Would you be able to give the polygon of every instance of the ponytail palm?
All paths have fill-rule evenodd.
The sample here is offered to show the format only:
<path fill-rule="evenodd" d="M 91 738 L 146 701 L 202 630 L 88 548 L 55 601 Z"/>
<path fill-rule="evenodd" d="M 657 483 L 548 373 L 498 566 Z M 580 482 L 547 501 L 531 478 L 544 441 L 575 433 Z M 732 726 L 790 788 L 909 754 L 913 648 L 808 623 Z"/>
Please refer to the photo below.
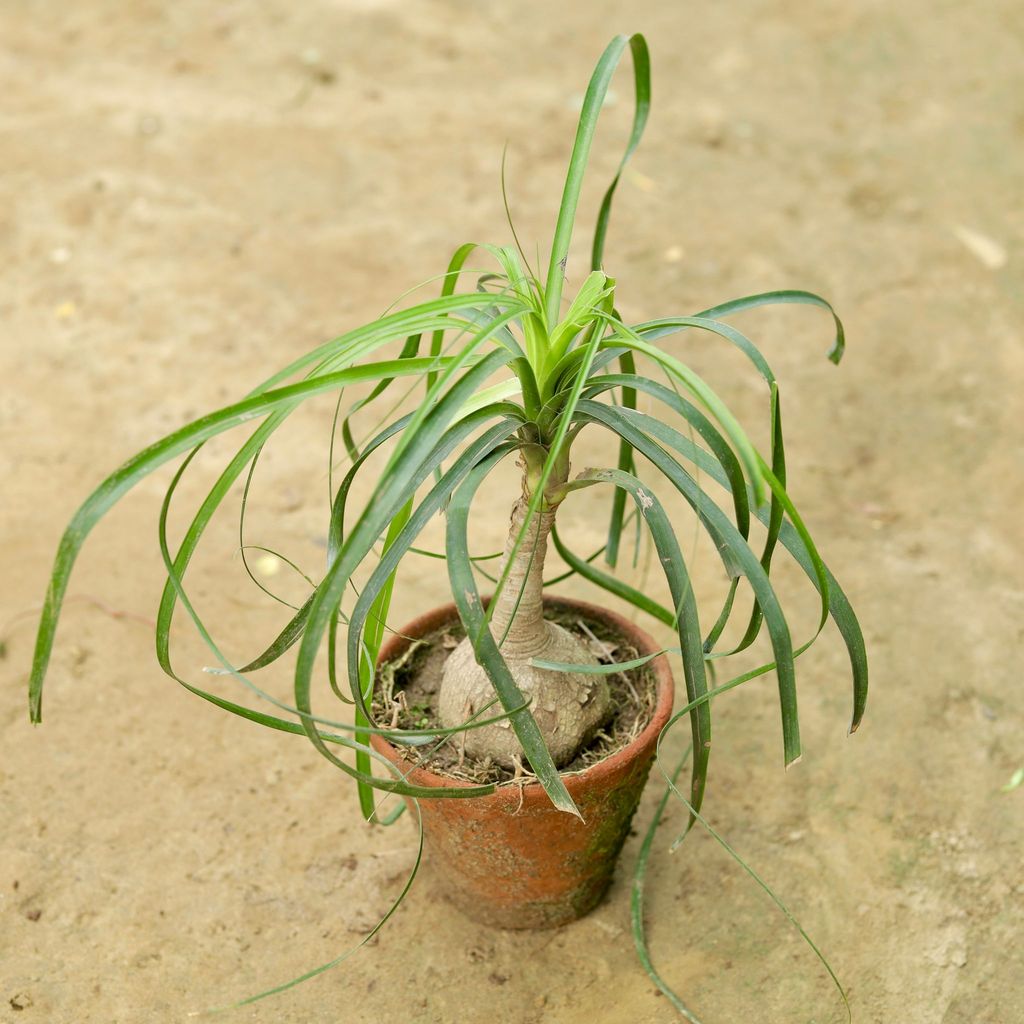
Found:
<path fill-rule="evenodd" d="M 567 262 L 584 170 L 608 82 L 627 46 L 633 59 L 635 102 L 632 131 L 619 174 L 642 136 L 650 104 L 649 62 L 645 40 L 638 35 L 613 39 L 596 67 L 585 97 L 545 276 L 534 274 L 516 247 L 466 244 L 455 250 L 438 297 L 380 318 L 327 342 L 273 375 L 241 400 L 190 423 L 139 453 L 105 480 L 75 514 L 60 543 L 38 633 L 30 685 L 31 720 L 41 721 L 43 682 L 71 569 L 90 529 L 125 492 L 164 463 L 186 456 L 167 493 L 161 516 L 161 544 L 167 575 L 157 619 L 157 654 L 163 670 L 201 698 L 260 725 L 306 736 L 324 757 L 356 780 L 364 813 L 373 813 L 375 789 L 416 797 L 466 798 L 493 791 L 493 785 L 421 790 L 392 769 L 368 744 L 373 733 L 410 746 L 463 732 L 466 749 L 509 763 L 528 763 L 557 808 L 576 812 L 558 771 L 604 720 L 608 706 L 607 668 L 543 614 L 543 557 L 552 546 L 573 572 L 669 626 L 677 635 L 685 682 L 693 751 L 690 804 L 699 811 L 708 771 L 714 694 L 770 671 L 777 676 L 785 764 L 801 756 L 794 663 L 832 617 L 846 642 L 853 674 L 853 730 L 863 714 L 867 688 L 866 658 L 858 622 L 787 493 L 779 387 L 765 357 L 727 319 L 734 313 L 769 303 L 800 303 L 822 307 L 834 322 L 833 362 L 843 355 L 843 329 L 826 301 L 803 290 L 750 295 L 692 315 L 628 323 L 616 311 L 616 281 L 605 272 L 604 245 L 618 174 L 603 197 L 593 242 L 591 269 L 574 294 L 565 295 Z M 332 494 L 325 571 L 277 637 L 246 665 L 226 658 L 189 601 L 186 574 L 204 531 L 232 488 L 253 467 L 272 434 L 306 401 L 371 384 L 340 425 L 351 466 Z M 396 571 L 439 511 L 447 517 L 445 556 L 450 586 L 467 638 L 450 659 L 441 697 L 442 728 L 404 730 L 374 725 L 370 712 L 376 658 L 384 633 Z M 771 445 L 763 455 L 721 397 L 665 344 L 684 331 L 706 332 L 739 349 L 764 382 Z M 512 525 L 490 602 L 483 600 L 466 537 L 475 495 L 504 460 L 518 461 L 522 486 L 508 497 Z M 207 440 L 252 421 L 256 423 L 194 514 L 176 551 L 166 541 L 166 516 L 183 471 Z M 724 606 L 701 616 L 677 527 L 661 502 L 673 490 L 687 503 L 712 541 L 731 582 Z M 256 708 L 214 693 L 180 676 L 169 653 L 171 624 L 178 607 L 192 620 L 227 675 L 260 699 Z M 779 545 L 796 561 L 820 596 L 817 633 L 796 648 L 769 572 Z M 561 505 L 592 487 L 613 494 L 603 564 L 581 556 L 557 529 Z M 670 600 L 663 604 L 615 575 L 629 505 L 652 541 Z M 709 687 L 709 664 L 749 648 L 764 630 L 773 659 L 713 689 Z M 326 645 L 331 687 L 355 710 L 343 721 L 313 710 L 312 690 L 319 654 Z M 294 694 L 282 701 L 259 688 L 250 676 L 295 649 Z M 605 435 L 616 457 L 608 466 L 573 472 L 573 446 L 583 429 Z M 740 585 L 748 586 L 754 602 L 740 640 L 725 653 L 717 645 L 735 613 Z M 394 419 L 393 391 L 404 382 L 423 386 L 416 409 Z M 355 438 L 352 416 L 380 410 L 372 437 Z M 355 511 L 349 505 L 354 482 L 373 471 L 368 501 Z M 766 527 L 756 551 L 750 535 L 754 518 Z M 710 480 L 728 496 L 721 506 L 705 489 Z M 487 273 L 467 269 L 470 257 L 492 264 Z M 344 679 L 334 667 L 344 652 Z"/>

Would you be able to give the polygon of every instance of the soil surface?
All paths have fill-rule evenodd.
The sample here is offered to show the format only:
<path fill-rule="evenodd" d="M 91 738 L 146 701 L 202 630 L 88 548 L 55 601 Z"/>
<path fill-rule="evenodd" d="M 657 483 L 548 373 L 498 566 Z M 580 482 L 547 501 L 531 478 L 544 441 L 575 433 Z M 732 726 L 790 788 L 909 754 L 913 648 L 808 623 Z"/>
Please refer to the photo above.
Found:
<path fill-rule="evenodd" d="M 438 704 L 447 657 L 466 635 L 461 623 L 457 620 L 413 642 L 398 660 L 386 663 L 378 674 L 372 711 L 375 723 L 381 727 L 417 730 L 442 728 Z M 630 744 L 651 722 L 657 701 L 656 675 L 642 666 L 610 674 L 606 681 L 611 695 L 610 716 L 568 764 L 559 767 L 562 772 L 578 772 L 610 756 Z M 528 763 L 521 763 L 514 769 L 494 762 L 490 755 L 477 759 L 466 755 L 456 734 L 444 740 L 405 750 L 410 761 L 440 774 L 472 783 L 505 783 L 536 779 Z M 579 615 L 562 611 L 546 616 L 573 634 L 591 653 L 595 663 L 608 665 L 637 659 L 640 653 L 622 636 L 602 623 L 585 621 Z M 491 717 L 499 713 L 500 705 L 480 717 Z"/>
<path fill-rule="evenodd" d="M 860 614 L 870 650 L 873 688 L 864 727 L 846 740 L 850 700 L 845 654 L 834 628 L 799 662 L 804 761 L 784 774 L 775 687 L 763 678 L 719 699 L 706 810 L 711 823 L 772 886 L 835 966 L 858 1022 L 1011 1024 L 1024 1007 L 1024 786 L 1003 791 L 1024 762 L 1020 658 L 1024 605 L 1021 508 L 1024 503 L 1024 9 L 1017 0 L 957 5 L 740 0 L 732 4 L 572 3 L 363 0 L 216 4 L 10 1 L 0 10 L 0 311 L 0 467 L 3 479 L 0 620 L 0 1021 L 51 1024 L 174 1022 L 280 984 L 349 950 L 391 906 L 415 861 L 415 835 L 405 820 L 388 831 L 361 824 L 354 788 L 302 739 L 260 729 L 199 701 L 162 675 L 153 658 L 152 621 L 162 582 L 155 527 L 168 471 L 137 488 L 94 533 L 77 567 L 49 678 L 43 726 L 28 725 L 24 688 L 37 610 L 60 532 L 82 497 L 122 459 L 191 418 L 234 399 L 313 345 L 379 314 L 404 290 L 441 271 L 461 241 L 509 241 L 498 180 L 503 145 L 517 232 L 528 253 L 547 244 L 581 95 L 593 63 L 613 31 L 642 29 L 653 44 L 654 102 L 648 134 L 620 188 L 605 260 L 627 319 L 696 312 L 731 297 L 789 286 L 822 292 L 843 315 L 850 347 L 839 370 L 827 363 L 828 317 L 806 307 L 751 312 L 734 320 L 762 346 L 782 384 L 792 495 Z M 488 931 L 451 912 L 424 877 L 370 946 L 309 983 L 221 1019 L 275 1022 L 667 1022 L 678 1018 L 634 960 L 627 885 L 639 841 L 630 840 L 610 899 L 584 921 L 543 936 Z M 671 810 L 646 879 L 653 960 L 702 1021 L 841 1022 L 845 1012 L 821 966 L 769 899 L 711 837 L 697 829 L 670 855 L 686 813 Z M 296 418 L 256 475 L 247 541 L 285 549 L 308 572 L 320 571 L 326 522 L 328 403 Z M 196 559 L 191 594 L 231 658 L 254 657 L 284 618 L 242 575 L 231 516 L 211 530 L 227 557 Z M 568 277 L 583 280 L 591 218 L 626 138 L 632 85 L 623 71 L 605 113 Z M 665 341 L 733 402 L 745 421 L 765 423 L 763 388 L 733 355 L 690 335 Z M 447 599 L 441 563 L 425 559 L 399 582 L 391 620 L 398 624 Z M 474 548 L 499 548 L 516 488 L 485 488 Z M 602 543 L 604 512 L 584 499 L 566 502 L 564 533 L 584 552 Z M 201 686 L 212 660 L 181 620 L 177 667 Z M 814 632 L 814 593 L 785 570 L 795 635 Z M 291 600 L 302 600 L 303 581 L 266 553 L 252 552 L 259 573 Z M 712 552 L 700 547 L 693 567 L 698 596 L 712 608 L 724 585 Z M 606 442 L 583 433 L 577 469 L 615 459 Z M 185 497 L 202 498 L 217 461 L 186 478 Z M 636 823 L 647 823 L 660 788 L 652 781 Z M 588 599 L 589 588 L 568 580 L 559 590 Z"/>

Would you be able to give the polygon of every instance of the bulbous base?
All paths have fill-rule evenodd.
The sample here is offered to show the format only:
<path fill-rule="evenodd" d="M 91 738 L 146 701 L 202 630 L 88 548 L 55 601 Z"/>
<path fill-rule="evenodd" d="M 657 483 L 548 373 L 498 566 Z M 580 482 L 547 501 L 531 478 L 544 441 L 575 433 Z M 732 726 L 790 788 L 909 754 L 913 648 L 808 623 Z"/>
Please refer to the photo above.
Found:
<path fill-rule="evenodd" d="M 534 667 L 529 663 L 531 658 L 571 664 L 593 664 L 596 656 L 575 636 L 558 624 L 544 621 L 546 640 L 527 657 L 512 651 L 503 653 L 516 683 L 530 703 L 530 708 L 557 767 L 568 765 L 608 719 L 612 710 L 608 685 L 603 675 L 564 673 Z M 449 728 L 462 724 L 496 697 L 494 687 L 484 670 L 477 662 L 469 639 L 464 639 L 447 659 L 441 686 L 438 710 L 442 725 Z M 523 757 L 523 750 L 508 720 L 464 732 L 464 749 L 467 755 L 477 758 L 488 756 L 497 763 L 510 767 Z M 479 717 L 487 718 L 500 713 L 500 704 L 496 704 Z"/>

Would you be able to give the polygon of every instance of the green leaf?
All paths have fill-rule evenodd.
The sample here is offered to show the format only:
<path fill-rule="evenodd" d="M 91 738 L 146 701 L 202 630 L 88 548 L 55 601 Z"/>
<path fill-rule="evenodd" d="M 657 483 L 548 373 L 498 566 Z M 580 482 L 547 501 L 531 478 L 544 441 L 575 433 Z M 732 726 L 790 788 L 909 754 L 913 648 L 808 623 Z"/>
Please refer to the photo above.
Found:
<path fill-rule="evenodd" d="M 853 678 L 853 709 L 849 733 L 856 732 L 862 720 L 866 705 L 869 681 L 868 661 L 862 632 L 857 618 L 849 601 L 832 572 L 824 565 L 827 588 L 829 614 L 838 627 L 847 649 Z M 780 540 L 821 594 L 823 589 L 818 579 L 818 568 L 812 561 L 802 537 L 789 523 L 783 523 L 780 533 Z M 766 520 L 768 514 L 758 511 L 758 519 Z"/>
<path fill-rule="evenodd" d="M 455 493 L 448 510 L 447 543 L 449 576 L 454 600 L 477 660 L 492 683 L 533 771 L 556 809 L 581 817 L 559 774 L 537 725 L 505 661 L 491 633 L 465 545 L 466 530 L 472 498 L 483 481 L 501 456 L 500 452 L 478 465 Z"/>
<path fill-rule="evenodd" d="M 615 343 L 646 355 L 702 402 L 717 420 L 732 443 L 747 471 L 747 476 L 755 497 L 754 506 L 759 506 L 764 499 L 764 481 L 760 471 L 760 461 L 755 448 L 734 415 L 711 388 L 696 373 L 683 363 L 647 343 L 623 324 L 616 322 L 611 325 L 617 334 Z"/>
<path fill-rule="evenodd" d="M 652 340 L 675 332 L 683 328 L 690 327 L 712 333 L 728 341 L 743 352 L 769 385 L 774 384 L 775 378 L 770 366 L 755 345 L 739 331 L 727 324 L 721 323 L 712 318 L 693 316 L 661 319 L 632 326 L 636 334 L 646 340 Z"/>
<path fill-rule="evenodd" d="M 413 415 L 407 426 L 400 435 L 398 443 L 390 455 L 387 464 L 381 472 L 385 478 L 400 460 L 407 446 L 413 443 L 419 435 L 421 424 L 430 416 L 449 382 L 468 365 L 474 361 L 476 350 L 485 344 L 499 329 L 512 321 L 518 315 L 516 311 L 507 311 L 485 322 L 456 356 L 445 358 L 442 371 L 429 389 L 423 403 Z M 474 386 L 471 391 L 462 387 L 460 405 L 456 412 L 468 402 L 486 378 L 474 378 Z M 496 356 L 501 361 L 494 366 L 507 364 L 513 357 L 511 353 L 499 351 L 484 357 L 484 362 Z"/>
<path fill-rule="evenodd" d="M 826 310 L 831 314 L 835 328 L 834 344 L 828 354 L 829 360 L 836 364 L 840 362 L 845 350 L 845 332 L 841 321 L 830 303 L 816 294 L 801 290 L 777 290 L 728 301 L 704 311 L 698 315 L 705 318 L 715 319 L 748 309 L 771 304 L 805 304 L 817 306 Z"/>
<path fill-rule="evenodd" d="M 592 399 L 608 389 L 617 387 L 650 395 L 673 409 L 706 442 L 726 479 L 720 482 L 728 489 L 733 500 L 737 528 L 744 537 L 748 537 L 750 514 L 747 492 L 741 466 L 735 454 L 723 436 L 703 412 L 670 389 L 655 381 L 632 373 L 628 374 L 607 374 L 591 380 L 583 393 L 584 398 Z M 711 456 L 696 446 L 690 446 L 689 456 L 701 470 L 710 472 Z M 635 398 L 633 403 L 623 403 L 623 408 L 631 412 L 636 412 Z M 633 448 L 623 439 L 622 443 L 632 454 Z"/>
<path fill-rule="evenodd" d="M 688 746 L 669 778 L 671 785 L 667 785 L 645 834 L 638 853 L 631 892 L 631 925 L 635 948 L 642 967 L 662 994 L 666 997 L 677 1012 L 692 1024 L 701 1024 L 683 1003 L 654 967 L 646 939 L 644 917 L 644 904 L 646 871 L 656 833 L 667 807 L 674 785 L 692 750 L 692 746 Z"/>
<path fill-rule="evenodd" d="M 654 465 L 677 489 L 692 507 L 709 533 L 729 570 L 734 565 L 746 576 L 763 610 L 774 653 L 778 678 L 786 765 L 793 763 L 801 754 L 792 643 L 788 627 L 780 605 L 766 573 L 746 541 L 728 518 L 695 481 L 664 449 L 650 440 L 651 436 L 668 436 L 669 428 L 646 416 L 648 436 L 636 429 L 627 418 L 627 411 L 612 408 L 588 401 L 579 403 L 578 412 L 602 423 L 625 439 Z M 666 564 L 666 576 L 672 568 Z M 700 750 L 695 738 L 695 750 Z"/>
<path fill-rule="evenodd" d="M 493 373 L 510 360 L 512 354 L 501 349 L 490 353 L 465 372 L 437 402 L 433 403 L 414 433 L 411 420 L 400 450 L 391 457 L 367 503 L 365 510 L 345 540 L 336 559 L 329 567 L 315 598 L 298 652 L 294 681 L 295 706 L 304 716 L 311 713 L 310 698 L 313 672 L 320 643 L 352 574 L 398 511 L 415 492 L 418 485 L 435 468 L 429 457 L 463 402 Z M 326 759 L 339 766 L 341 762 L 323 743 L 305 717 L 302 721 L 311 742 Z M 369 717 L 359 686 L 358 669 L 355 665 L 353 696 L 365 715 Z M 349 665 L 350 678 L 354 668 Z"/>
<path fill-rule="evenodd" d="M 772 473 L 782 489 L 785 485 L 785 455 L 782 437 L 781 410 L 777 385 L 773 381 L 771 388 L 772 446 Z M 784 516 L 784 504 L 777 489 L 773 489 L 770 503 L 768 528 L 760 561 L 767 575 L 770 571 L 771 562 Z M 760 603 L 755 601 L 744 635 L 731 653 L 738 653 L 751 645 L 759 634 L 763 615 Z M 823 591 L 820 621 L 818 627 L 819 633 L 827 618 L 827 593 Z"/>
<path fill-rule="evenodd" d="M 344 533 L 344 518 L 347 496 L 359 470 L 377 448 L 407 425 L 411 417 L 411 413 L 386 427 L 367 443 L 342 481 L 333 503 L 327 537 L 328 565 L 333 561 L 342 542 Z M 316 591 L 316 587 L 269 646 L 259 655 L 238 670 L 242 674 L 253 672 L 265 667 L 277 660 L 302 637 Z M 169 664 L 167 649 L 167 638 L 177 592 L 169 580 L 165 587 L 158 620 L 158 657 L 165 670 Z M 190 527 L 175 559 L 175 568 L 179 576 L 183 574 L 200 535 L 192 531 L 210 518 L 201 511 Z M 338 690 L 334 679 L 333 662 L 331 658 L 331 685 L 340 699 L 345 700 Z M 222 486 L 219 482 L 215 490 Z"/>
<path fill-rule="evenodd" d="M 827 604 L 828 613 L 839 629 L 847 650 L 853 678 L 853 710 L 850 732 L 856 732 L 863 717 L 867 699 L 869 675 L 866 650 L 860 625 L 847 597 L 835 577 L 820 558 L 804 527 L 800 530 L 784 520 L 780 529 L 779 540 L 804 571 Z M 695 460 L 701 469 L 721 485 L 731 489 L 734 485 L 722 466 L 712 459 L 701 456 L 701 451 L 691 441 L 652 418 L 627 410 L 619 410 L 621 415 L 635 420 L 640 429 L 651 433 L 660 432 L 665 443 Z M 638 390 L 660 390 L 659 397 L 668 404 L 684 401 L 669 390 L 651 382 L 638 381 L 634 382 Z M 770 510 L 758 509 L 755 514 L 767 526 L 770 521 Z M 682 413 L 686 406 L 678 406 Z"/>
<path fill-rule="evenodd" d="M 442 282 L 441 296 L 445 297 L 453 293 L 457 284 L 459 275 L 468 257 L 477 247 L 475 243 L 465 243 L 457 248 L 450 260 Z M 435 357 L 440 355 L 443 348 L 444 328 L 437 330 L 432 334 L 430 352 Z M 435 375 L 429 375 L 426 379 L 427 391 L 434 385 Z"/>
<path fill-rule="evenodd" d="M 590 582 L 624 600 L 670 627 L 674 627 L 676 622 L 676 614 L 616 577 L 603 572 L 574 554 L 565 544 L 557 531 L 557 527 L 553 527 L 551 535 L 555 548 L 562 559 L 576 572 Z"/>
<path fill-rule="evenodd" d="M 399 895 L 393 900 L 389 908 L 378 921 L 356 944 L 339 956 L 282 984 L 278 985 L 226 1007 L 209 1009 L 206 1013 L 218 1013 L 247 1006 L 266 998 L 282 993 L 339 965 L 368 944 L 394 914 L 406 897 L 418 873 L 422 858 L 423 848 L 423 830 L 420 815 L 414 815 L 417 825 L 417 852 L 413 866 Z"/>
<path fill-rule="evenodd" d="M 646 60 L 646 46 L 641 35 L 629 37 L 619 35 L 611 41 L 599 60 L 591 77 L 584 99 L 562 196 L 550 254 L 549 267 L 544 291 L 546 324 L 550 328 L 560 321 L 559 313 L 564 276 L 580 193 L 599 114 L 612 76 L 627 43 L 631 46 L 634 62 Z"/>
<path fill-rule="evenodd" d="M 367 702 L 371 702 L 376 671 L 376 664 L 384 634 L 394 586 L 396 568 L 384 577 L 373 596 L 368 615 L 370 622 L 369 637 L 364 630 L 365 658 L 359 660 L 359 688 L 362 699 L 354 710 L 355 724 L 358 728 L 372 725 L 371 717 L 363 711 Z M 411 495 L 390 523 L 384 541 L 383 550 L 385 554 L 392 546 L 411 516 L 413 500 Z M 360 807 L 366 820 L 372 820 L 375 815 L 373 787 L 361 782 L 357 785 Z M 371 774 L 370 759 L 363 751 L 356 751 L 356 766 L 362 773 Z M 368 743 L 369 735 L 364 731 L 356 731 L 355 738 L 357 742 Z"/>
<path fill-rule="evenodd" d="M 632 127 L 627 146 L 616 173 L 603 197 L 596 223 L 592 247 L 591 266 L 593 270 L 603 269 L 603 254 L 613 198 L 625 167 L 641 141 L 650 110 L 651 93 L 650 61 L 646 41 L 641 34 L 633 34 L 629 40 L 632 53 L 634 76 L 634 111 Z M 617 490 L 616 494 L 625 493 Z"/>
<path fill-rule="evenodd" d="M 845 1008 L 848 1021 L 852 1021 L 852 1012 L 845 990 L 827 959 L 783 901 L 767 883 L 710 824 L 697 808 L 678 790 L 673 777 L 668 776 L 662 771 L 666 778 L 668 789 L 689 809 L 691 824 L 695 819 L 704 829 L 766 894 L 787 920 L 796 930 L 824 968 L 841 998 Z"/>
<path fill-rule="evenodd" d="M 212 637 L 193 607 L 175 570 L 167 540 L 167 522 L 170 505 L 177 485 L 191 460 L 192 455 L 177 471 L 162 502 L 158 531 L 161 553 L 169 579 L 177 591 L 179 603 L 184 607 L 204 641 L 227 673 L 242 682 L 261 698 L 289 712 L 300 716 L 300 726 L 252 710 L 217 697 L 194 686 L 174 673 L 169 673 L 189 691 L 230 712 L 261 725 L 289 732 L 313 733 L 320 745 L 330 742 L 367 755 L 386 765 L 393 774 L 397 774 L 389 761 L 370 748 L 347 737 L 322 733 L 315 725 L 319 723 L 354 731 L 356 727 L 343 723 L 319 719 L 283 704 L 251 683 L 232 666 Z M 331 755 L 331 759 L 338 767 L 357 780 L 387 791 L 413 797 L 445 797 L 467 798 L 493 792 L 493 787 L 486 786 L 444 790 L 407 785 L 404 781 L 379 780 L 348 765 Z M 389 730 L 369 729 L 365 731 L 387 735 Z"/>
<path fill-rule="evenodd" d="M 174 570 L 179 577 L 184 575 L 208 523 L 247 464 L 254 459 L 268 439 L 292 410 L 286 408 L 272 414 L 261 424 L 224 469 L 204 499 L 188 527 L 174 560 Z M 158 610 L 155 633 L 156 653 L 158 662 L 165 673 L 172 676 L 169 646 L 170 628 L 177 599 L 177 591 L 169 578 L 165 583 Z M 199 453 L 201 446 L 191 452 L 181 470 Z"/>
<path fill-rule="evenodd" d="M 606 564 L 612 568 L 616 567 L 624 522 L 626 498 L 626 492 L 616 487 L 613 497 L 609 523 L 605 557 Z M 632 449 L 624 440 L 620 440 L 617 467 L 621 471 L 636 474 Z M 620 387 L 620 403 L 627 408 L 637 409 L 637 390 L 624 382 Z M 628 376 L 636 374 L 635 360 L 631 352 L 625 350 L 619 358 L 622 375 Z M 597 245 L 597 236 L 595 236 L 595 250 Z M 585 391 L 586 397 L 593 397 Z M 610 194 L 606 198 L 610 201 Z"/>
<path fill-rule="evenodd" d="M 507 581 L 509 570 L 512 566 L 526 536 L 533 517 L 546 499 L 546 487 L 557 461 L 567 456 L 567 439 L 572 422 L 572 416 L 600 345 L 600 334 L 595 331 L 581 351 L 580 369 L 558 418 L 553 437 L 542 439 L 548 443 L 548 452 L 538 479 L 529 483 L 532 488 L 523 524 L 513 544 L 495 588 L 487 615 L 488 622 Z"/>
<path fill-rule="evenodd" d="M 610 292 L 611 283 L 604 273 L 599 271 L 592 271 L 582 285 L 562 320 L 550 333 L 549 348 L 546 359 L 549 365 L 555 365 L 567 351 L 574 336 L 593 320 L 593 312 Z"/>
<path fill-rule="evenodd" d="M 348 630 L 348 657 L 350 680 L 360 688 L 364 702 L 370 697 L 386 608 L 381 595 L 390 596 L 390 589 L 400 562 L 428 522 L 449 499 L 454 488 L 459 485 L 482 458 L 503 456 L 516 447 L 503 443 L 516 429 L 516 421 L 507 419 L 493 426 L 463 452 L 450 469 L 444 473 L 420 504 L 406 516 L 393 521 L 389 539 L 374 570 L 353 607 Z M 374 812 L 372 794 L 368 791 L 362 802 L 364 815 L 368 817 Z M 372 633 L 368 641 L 364 639 L 367 620 L 371 622 Z"/>
<path fill-rule="evenodd" d="M 668 653 L 681 653 L 681 648 L 662 648 L 654 653 L 633 659 L 608 663 L 599 663 L 583 664 L 552 661 L 539 658 L 530 659 L 530 664 L 534 667 L 558 672 L 569 673 L 577 672 L 582 674 L 601 675 L 616 675 L 627 671 L 645 666 L 658 657 Z"/>
<path fill-rule="evenodd" d="M 291 363 L 258 386 L 248 397 L 278 387 L 291 376 L 312 366 L 311 375 L 321 376 L 366 358 L 369 353 L 390 342 L 423 332 L 464 328 L 468 324 L 452 316 L 456 313 L 481 313 L 494 306 L 508 310 L 528 308 L 519 297 L 507 294 L 490 294 L 473 293 L 443 296 L 380 318 L 320 345 Z"/>
<path fill-rule="evenodd" d="M 208 439 L 252 419 L 280 409 L 289 411 L 302 400 L 361 381 L 373 381 L 387 376 L 420 375 L 438 361 L 430 359 L 371 362 L 257 394 L 205 416 L 174 432 L 135 455 L 99 485 L 73 516 L 59 544 L 40 620 L 29 684 L 30 717 L 33 722 L 41 721 L 43 684 L 63 599 L 74 563 L 85 540 L 98 520 L 132 487 L 162 465 Z"/>
<path fill-rule="evenodd" d="M 674 529 L 661 504 L 652 492 L 636 477 L 618 470 L 588 470 L 579 477 L 579 481 L 607 482 L 627 490 L 632 497 L 653 538 L 676 610 L 678 631 L 687 695 L 693 704 L 690 715 L 694 754 L 691 787 L 691 794 L 695 807 L 701 807 L 706 784 L 711 742 L 711 717 L 708 702 L 700 700 L 708 691 L 702 647 L 698 611 L 693 589 Z M 596 403 L 580 403 L 591 406 Z"/>
<path fill-rule="evenodd" d="M 396 378 L 385 378 L 376 385 L 368 396 L 356 402 L 342 421 L 342 438 L 348 455 L 351 460 L 357 460 L 359 453 L 351 429 L 351 420 L 358 411 L 372 403 L 386 391 Z M 418 334 L 408 337 L 398 357 L 403 359 L 417 357 L 422 336 Z M 329 466 L 333 464 L 333 431 L 332 433 L 332 445 L 329 455 Z"/>

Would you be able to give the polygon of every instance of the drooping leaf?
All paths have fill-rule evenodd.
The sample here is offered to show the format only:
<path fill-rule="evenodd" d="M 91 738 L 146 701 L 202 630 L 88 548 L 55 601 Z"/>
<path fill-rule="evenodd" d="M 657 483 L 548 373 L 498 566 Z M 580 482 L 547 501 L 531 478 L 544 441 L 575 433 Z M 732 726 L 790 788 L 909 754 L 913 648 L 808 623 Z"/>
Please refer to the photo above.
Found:
<path fill-rule="evenodd" d="M 701 806 L 706 786 L 711 744 L 711 717 L 709 704 L 701 699 L 707 693 L 707 681 L 701 639 L 698 610 L 691 580 L 671 522 L 657 497 L 637 478 L 618 470 L 588 470 L 578 478 L 580 483 L 607 483 L 626 489 L 633 499 L 654 540 L 660 562 L 673 600 L 687 695 L 693 704 L 690 715 L 694 754 L 691 784 L 691 796 L 696 808 Z M 580 403 L 587 406 L 595 403 Z"/>
<path fill-rule="evenodd" d="M 634 448 L 652 462 L 690 504 L 715 542 L 716 548 L 730 570 L 735 566 L 748 580 L 763 611 L 774 651 L 778 679 L 786 766 L 795 761 L 801 753 L 792 644 L 788 627 L 776 594 L 758 558 L 729 519 L 696 482 L 666 451 L 631 425 L 624 411 L 584 400 L 577 409 L 580 413 L 600 422 L 627 439 Z M 653 435 L 655 426 L 653 422 L 648 428 Z"/>

